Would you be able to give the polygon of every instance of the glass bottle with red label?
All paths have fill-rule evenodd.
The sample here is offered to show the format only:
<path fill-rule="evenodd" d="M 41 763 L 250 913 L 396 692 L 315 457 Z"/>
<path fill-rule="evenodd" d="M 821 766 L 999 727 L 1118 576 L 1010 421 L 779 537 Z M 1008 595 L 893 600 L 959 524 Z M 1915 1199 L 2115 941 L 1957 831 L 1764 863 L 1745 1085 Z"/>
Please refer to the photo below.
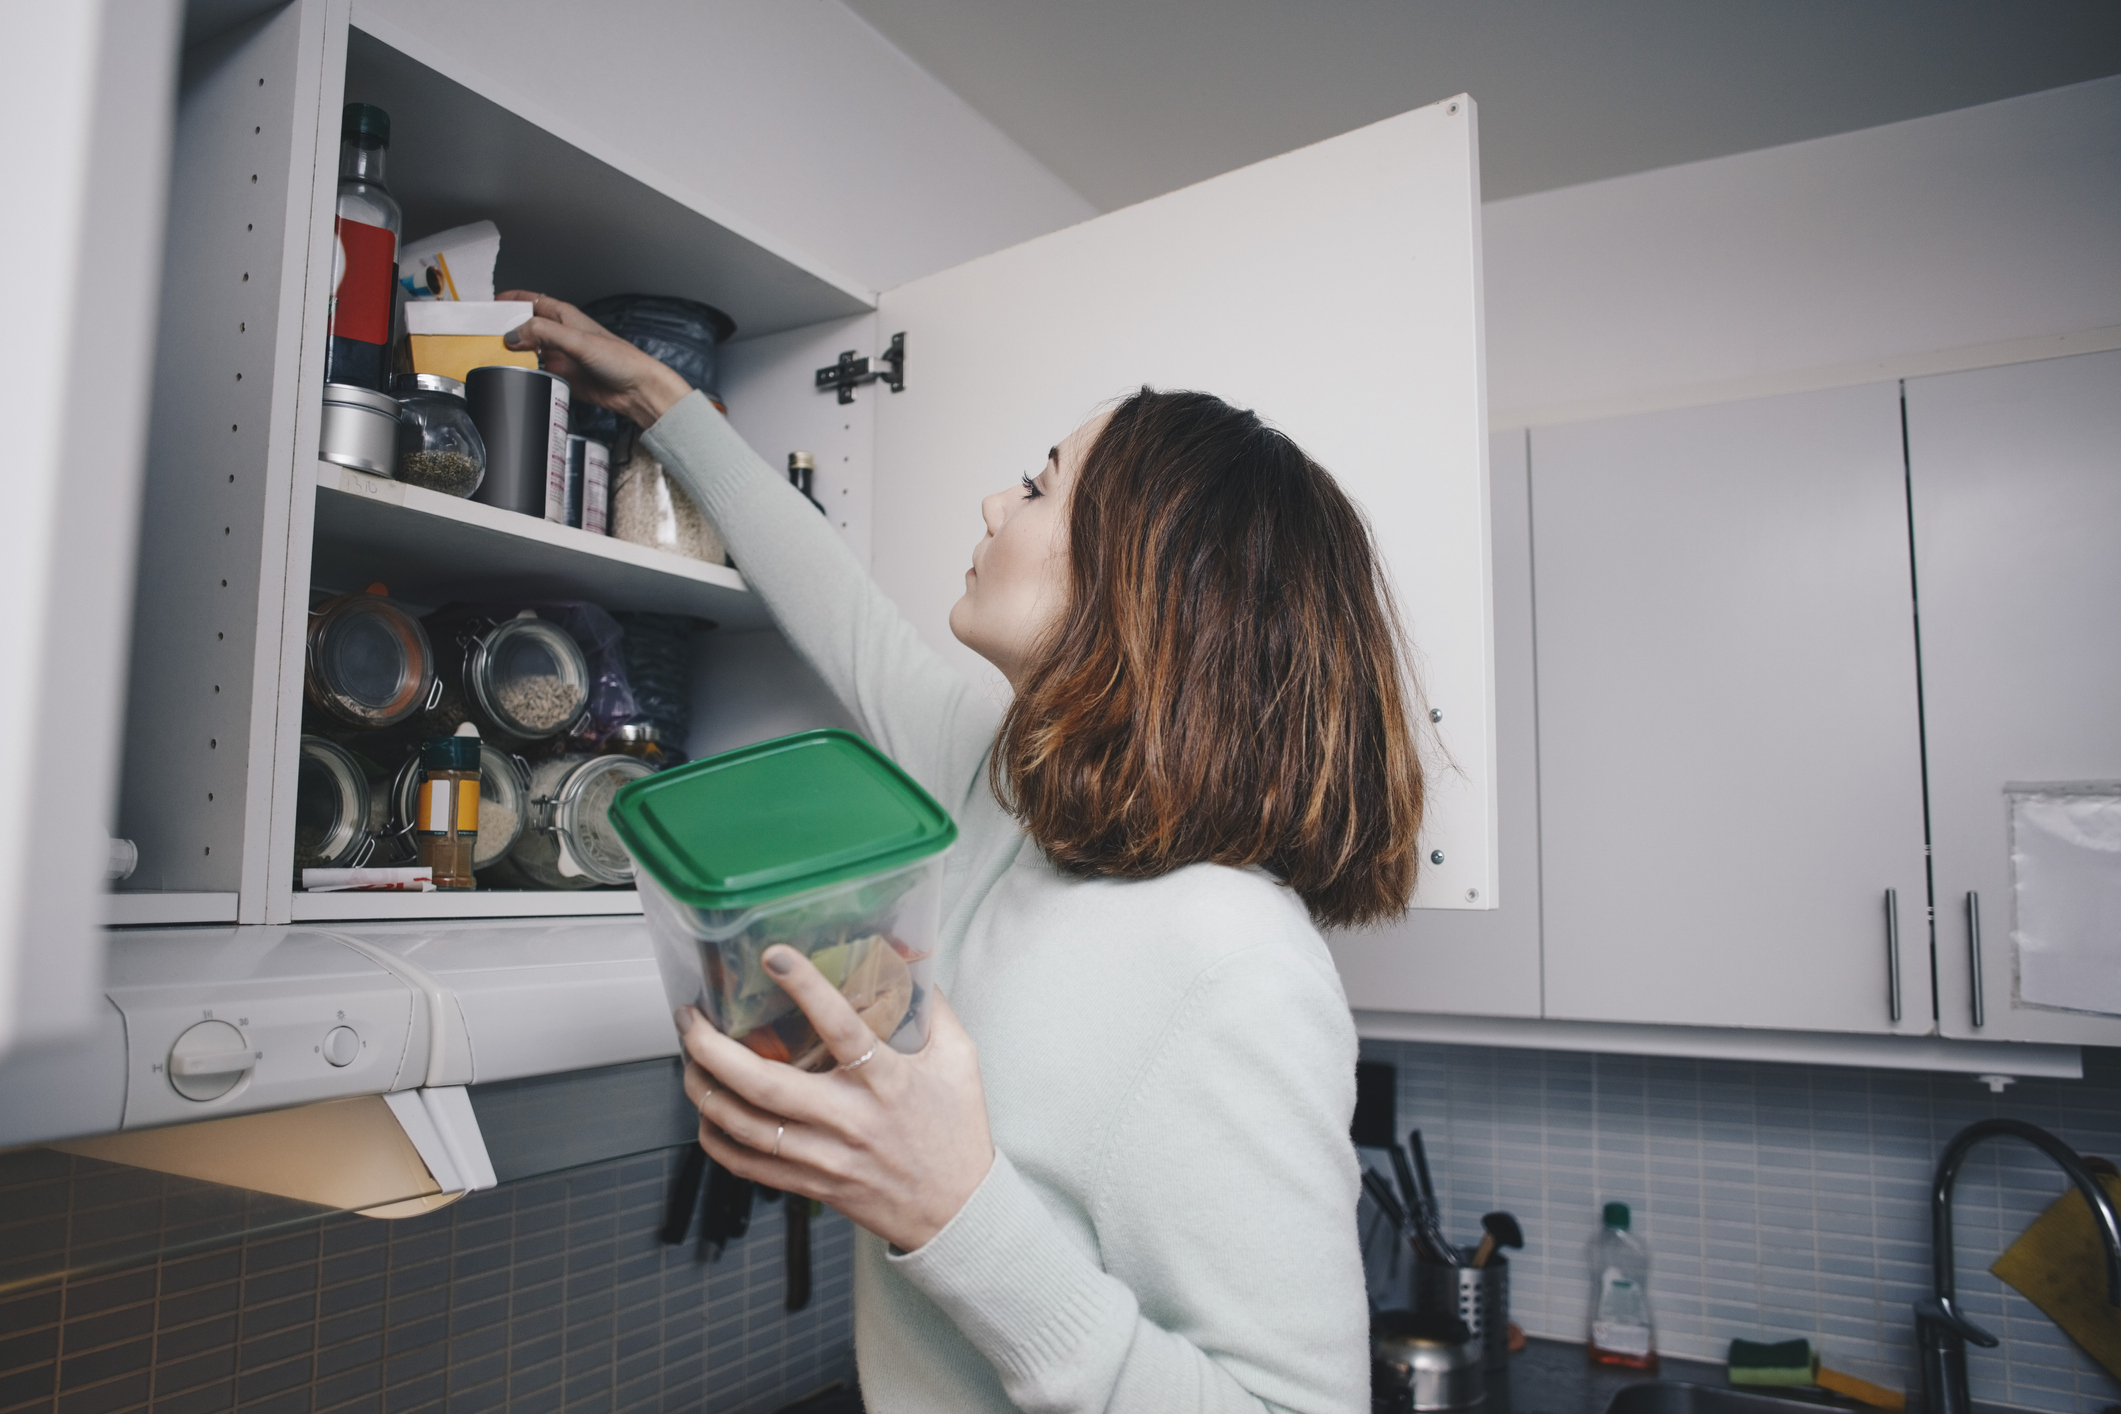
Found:
<path fill-rule="evenodd" d="M 387 112 L 370 104 L 351 103 L 343 110 L 326 383 L 350 384 L 388 394 L 392 369 L 391 340 L 397 253 L 402 227 L 401 210 L 387 189 L 384 170 L 390 139 L 390 121 Z"/>

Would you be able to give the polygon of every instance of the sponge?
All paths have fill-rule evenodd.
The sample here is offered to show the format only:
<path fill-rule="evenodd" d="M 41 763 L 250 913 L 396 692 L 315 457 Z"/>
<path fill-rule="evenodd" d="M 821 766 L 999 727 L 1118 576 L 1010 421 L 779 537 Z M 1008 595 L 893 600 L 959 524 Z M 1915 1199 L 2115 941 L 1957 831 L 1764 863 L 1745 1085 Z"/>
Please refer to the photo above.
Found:
<path fill-rule="evenodd" d="M 1817 1362 L 1808 1339 L 1798 1338 L 1775 1343 L 1766 1343 L 1735 1339 L 1731 1342 L 1728 1358 L 1728 1378 L 1733 1385 L 1788 1386 L 1808 1386 L 1814 1384 Z"/>
<path fill-rule="evenodd" d="M 1728 1356 L 1728 1377 L 1732 1385 L 1777 1386 L 1816 1386 L 1857 1402 L 1893 1412 L 1903 1411 L 1907 1405 L 1904 1394 L 1822 1366 L 1808 1339 L 1800 1338 L 1774 1343 L 1764 1343 L 1733 1339 Z"/>

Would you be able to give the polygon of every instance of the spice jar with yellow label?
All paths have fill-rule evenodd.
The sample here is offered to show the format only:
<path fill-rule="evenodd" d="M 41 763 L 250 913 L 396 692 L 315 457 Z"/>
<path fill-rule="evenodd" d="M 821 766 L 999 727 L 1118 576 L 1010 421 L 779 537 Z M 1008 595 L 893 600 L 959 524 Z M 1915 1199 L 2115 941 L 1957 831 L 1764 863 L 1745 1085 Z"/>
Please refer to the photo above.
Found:
<path fill-rule="evenodd" d="M 472 889 L 476 887 L 473 871 L 481 784 L 481 743 L 474 726 L 466 722 L 454 736 L 430 737 L 422 746 L 422 772 L 414 823 L 419 864 L 430 868 L 436 889 Z"/>

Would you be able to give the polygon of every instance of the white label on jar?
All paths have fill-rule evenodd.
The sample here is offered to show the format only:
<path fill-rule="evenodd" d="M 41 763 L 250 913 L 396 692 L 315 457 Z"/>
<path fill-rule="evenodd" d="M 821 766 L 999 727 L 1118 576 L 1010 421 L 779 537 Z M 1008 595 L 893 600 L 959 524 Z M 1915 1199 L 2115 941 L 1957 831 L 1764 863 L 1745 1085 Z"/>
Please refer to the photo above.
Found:
<path fill-rule="evenodd" d="M 544 518 L 551 522 L 566 524 L 566 494 L 568 478 L 569 391 L 565 382 L 555 377 L 551 381 L 550 415 L 548 437 L 547 478 Z"/>
<path fill-rule="evenodd" d="M 608 533 L 609 481 L 609 457 L 607 448 L 601 443 L 591 440 L 585 444 L 584 477 L 582 492 L 582 528 L 589 533 L 601 535 Z"/>

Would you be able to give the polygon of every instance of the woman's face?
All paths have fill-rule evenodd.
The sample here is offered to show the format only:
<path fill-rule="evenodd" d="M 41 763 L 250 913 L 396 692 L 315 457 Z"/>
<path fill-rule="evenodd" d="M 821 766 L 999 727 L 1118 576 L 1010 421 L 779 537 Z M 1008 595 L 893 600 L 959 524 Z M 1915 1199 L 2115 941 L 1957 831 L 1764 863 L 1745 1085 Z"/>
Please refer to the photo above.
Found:
<path fill-rule="evenodd" d="M 1069 597 L 1068 501 L 1083 460 L 1110 418 L 1104 412 L 1084 423 L 1052 449 L 1039 472 L 981 501 L 986 534 L 974 547 L 963 595 L 950 611 L 949 626 L 957 639 L 994 664 L 1015 687 L 1042 633 L 1060 617 Z"/>

